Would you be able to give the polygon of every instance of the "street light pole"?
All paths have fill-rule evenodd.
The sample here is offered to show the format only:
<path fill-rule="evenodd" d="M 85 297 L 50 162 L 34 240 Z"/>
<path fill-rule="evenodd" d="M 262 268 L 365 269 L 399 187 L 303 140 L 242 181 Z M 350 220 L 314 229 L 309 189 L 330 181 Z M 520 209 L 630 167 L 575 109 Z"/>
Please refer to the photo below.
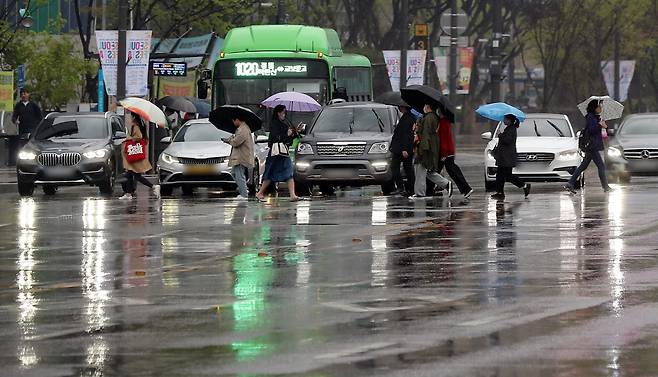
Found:
<path fill-rule="evenodd" d="M 621 98 L 620 87 L 620 34 L 618 30 L 616 30 L 614 38 L 614 99 L 619 102 Z"/>
<path fill-rule="evenodd" d="M 126 96 L 126 79 L 127 41 L 126 22 L 128 17 L 129 9 L 128 0 L 119 0 L 118 34 L 117 81 L 117 100 L 123 100 Z"/>
<path fill-rule="evenodd" d="M 500 96 L 501 68 L 501 43 L 503 31 L 502 19 L 501 18 L 502 6 L 500 0 L 493 0 L 493 28 L 492 51 L 490 66 L 491 86 L 491 102 L 500 102 Z"/>
<path fill-rule="evenodd" d="M 457 57 L 458 51 L 457 47 L 458 39 L 458 8 L 456 0 L 451 0 L 450 35 L 450 55 L 448 84 L 449 86 L 449 94 L 450 102 L 454 104 L 456 100 L 457 80 Z"/>
<path fill-rule="evenodd" d="M 402 14 L 401 12 L 402 19 L 400 25 L 400 78 L 399 83 L 400 87 L 398 90 L 407 86 L 407 53 L 409 40 L 408 36 L 409 24 L 408 18 L 409 14 L 409 4 L 408 0 L 402 0 Z M 391 88 L 394 90 L 396 88 Z"/>

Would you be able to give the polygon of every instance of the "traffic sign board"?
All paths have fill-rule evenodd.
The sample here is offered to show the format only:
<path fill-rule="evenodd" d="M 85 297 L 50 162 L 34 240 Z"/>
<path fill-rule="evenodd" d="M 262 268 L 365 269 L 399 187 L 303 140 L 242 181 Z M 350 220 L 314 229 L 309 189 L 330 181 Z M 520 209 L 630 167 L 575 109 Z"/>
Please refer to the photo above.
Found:
<path fill-rule="evenodd" d="M 425 37 L 429 36 L 429 29 L 428 24 L 424 23 L 420 23 L 422 24 L 415 24 L 414 27 L 414 35 L 417 37 Z"/>

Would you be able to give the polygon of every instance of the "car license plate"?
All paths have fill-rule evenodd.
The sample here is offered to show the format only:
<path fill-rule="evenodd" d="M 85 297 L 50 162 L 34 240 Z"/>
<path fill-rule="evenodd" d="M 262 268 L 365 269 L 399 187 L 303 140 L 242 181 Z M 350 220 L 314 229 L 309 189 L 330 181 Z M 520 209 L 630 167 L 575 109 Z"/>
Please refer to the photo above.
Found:
<path fill-rule="evenodd" d="M 355 169 L 326 169 L 324 170 L 323 171 L 323 175 L 327 178 L 356 178 L 358 175 Z"/>
<path fill-rule="evenodd" d="M 187 166 L 185 170 L 185 174 L 190 175 L 208 175 L 213 174 L 217 171 L 216 170 L 214 165 L 195 165 L 191 166 Z"/>

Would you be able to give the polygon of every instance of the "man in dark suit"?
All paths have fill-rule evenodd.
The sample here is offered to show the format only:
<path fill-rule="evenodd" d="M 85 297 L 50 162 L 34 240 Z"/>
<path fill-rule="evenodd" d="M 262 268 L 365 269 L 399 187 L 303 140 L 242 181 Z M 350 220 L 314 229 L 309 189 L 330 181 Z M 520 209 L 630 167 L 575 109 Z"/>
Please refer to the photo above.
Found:
<path fill-rule="evenodd" d="M 413 192 L 414 179 L 413 160 L 413 149 L 415 117 L 411 113 L 409 107 L 403 106 L 398 106 L 402 116 L 395 128 L 391 143 L 390 150 L 392 154 L 392 158 L 391 167 L 393 175 L 393 179 L 397 188 L 397 193 L 411 195 Z M 407 185 L 404 187 L 400 169 L 401 164 L 403 166 L 407 180 Z"/>
<path fill-rule="evenodd" d="M 18 150 L 26 144 L 30 134 L 34 131 L 43 118 L 41 110 L 35 102 L 31 101 L 29 92 L 25 89 L 21 89 L 20 94 L 20 101 L 15 105 L 12 117 L 12 121 L 18 126 L 18 136 L 10 140 L 10 152 L 9 161 L 11 165 L 15 164 L 15 161 Z"/>

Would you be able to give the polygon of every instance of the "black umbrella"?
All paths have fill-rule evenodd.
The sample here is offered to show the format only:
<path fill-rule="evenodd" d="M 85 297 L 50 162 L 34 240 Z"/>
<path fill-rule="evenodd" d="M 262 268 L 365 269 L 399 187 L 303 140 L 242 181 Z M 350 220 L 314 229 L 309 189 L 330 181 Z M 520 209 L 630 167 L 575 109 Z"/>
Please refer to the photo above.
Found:
<path fill-rule="evenodd" d="M 188 113 L 196 113 L 197 111 L 196 106 L 190 101 L 184 97 L 180 96 L 166 96 L 159 100 L 160 104 L 168 108 L 176 111 L 180 111 Z"/>
<path fill-rule="evenodd" d="M 183 97 L 192 103 L 196 108 L 196 113 L 199 114 L 200 119 L 201 118 L 208 118 L 209 114 L 211 110 L 211 106 L 209 102 L 195 97 Z"/>
<path fill-rule="evenodd" d="M 262 125 L 262 120 L 253 112 L 249 109 L 238 105 L 223 105 L 210 112 L 209 117 L 209 121 L 219 129 L 230 133 L 234 133 L 236 129 L 233 124 L 232 120 L 237 118 L 245 121 L 253 133 L 261 129 Z"/>
<path fill-rule="evenodd" d="M 410 107 L 402 98 L 400 92 L 396 91 L 388 91 L 378 96 L 375 100 L 375 102 L 395 106 L 401 106 Z"/>
<path fill-rule="evenodd" d="M 429 104 L 440 109 L 445 116 L 454 124 L 455 118 L 455 111 L 454 106 L 450 103 L 449 99 L 438 90 L 428 86 L 422 85 L 414 85 L 401 89 L 401 98 L 417 111 L 422 113 L 425 104 Z"/>

